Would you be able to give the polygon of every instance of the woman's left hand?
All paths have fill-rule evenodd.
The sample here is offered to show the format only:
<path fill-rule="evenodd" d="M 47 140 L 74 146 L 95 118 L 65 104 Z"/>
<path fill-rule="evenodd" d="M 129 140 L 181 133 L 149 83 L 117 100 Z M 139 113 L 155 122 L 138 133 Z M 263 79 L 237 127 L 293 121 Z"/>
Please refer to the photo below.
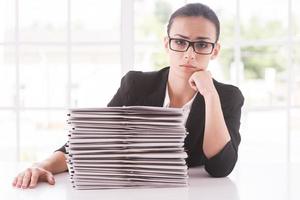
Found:
<path fill-rule="evenodd" d="M 192 74 L 189 80 L 189 83 L 192 88 L 196 91 L 199 91 L 201 95 L 205 96 L 208 94 L 210 94 L 216 91 L 215 87 L 213 83 L 212 75 L 211 75 L 210 71 L 206 71 L 200 70 L 202 71 L 197 71 Z"/>

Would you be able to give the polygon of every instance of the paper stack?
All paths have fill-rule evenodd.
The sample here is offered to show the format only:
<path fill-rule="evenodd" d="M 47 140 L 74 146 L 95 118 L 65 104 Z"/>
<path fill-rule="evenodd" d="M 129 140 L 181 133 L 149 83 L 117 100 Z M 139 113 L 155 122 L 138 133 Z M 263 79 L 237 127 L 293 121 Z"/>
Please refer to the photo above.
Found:
<path fill-rule="evenodd" d="M 183 122 L 182 109 L 157 107 L 135 106 L 129 107 L 115 107 L 79 109 L 70 109 L 68 123 L 70 127 L 69 140 L 67 146 L 68 157 L 67 162 L 72 183 L 74 188 L 79 189 L 127 188 L 130 187 L 166 187 L 187 186 L 187 167 L 185 161 L 187 155 L 183 148 L 186 132 Z"/>

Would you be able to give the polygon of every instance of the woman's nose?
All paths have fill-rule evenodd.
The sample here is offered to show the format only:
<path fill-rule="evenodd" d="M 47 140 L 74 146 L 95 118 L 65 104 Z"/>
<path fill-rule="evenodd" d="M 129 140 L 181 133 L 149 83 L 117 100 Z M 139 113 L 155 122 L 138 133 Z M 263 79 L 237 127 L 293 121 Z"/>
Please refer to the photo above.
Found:
<path fill-rule="evenodd" d="M 195 59 L 195 54 L 194 50 L 192 46 L 190 46 L 184 54 L 184 58 L 187 59 Z"/>

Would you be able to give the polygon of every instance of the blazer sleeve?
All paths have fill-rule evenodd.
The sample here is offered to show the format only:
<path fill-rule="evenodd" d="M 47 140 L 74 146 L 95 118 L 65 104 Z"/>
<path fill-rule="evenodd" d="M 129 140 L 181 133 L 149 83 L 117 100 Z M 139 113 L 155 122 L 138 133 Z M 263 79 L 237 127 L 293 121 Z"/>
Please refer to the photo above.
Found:
<path fill-rule="evenodd" d="M 230 99 L 229 104 L 222 108 L 225 121 L 228 130 L 231 137 L 231 139 L 218 154 L 209 159 L 206 159 L 205 164 L 205 168 L 208 173 L 212 176 L 217 177 L 223 177 L 229 175 L 233 169 L 237 161 L 238 155 L 238 147 L 240 143 L 241 139 L 239 131 L 240 127 L 241 109 L 244 103 L 244 98 L 241 92 L 238 88 L 234 87 L 235 89 L 225 95 L 226 99 Z"/>
<path fill-rule="evenodd" d="M 55 152 L 58 151 L 60 151 L 66 154 L 66 148 L 65 148 L 67 144 L 66 142 L 64 145 L 59 148 L 60 149 L 55 150 Z"/>
<path fill-rule="evenodd" d="M 127 106 L 129 105 L 133 97 L 130 92 L 131 91 L 133 91 L 135 87 L 135 83 L 136 75 L 134 74 L 138 73 L 134 71 L 130 71 L 121 79 L 121 83 L 119 89 L 118 89 L 116 94 L 114 95 L 112 99 L 107 105 L 108 107 Z"/>

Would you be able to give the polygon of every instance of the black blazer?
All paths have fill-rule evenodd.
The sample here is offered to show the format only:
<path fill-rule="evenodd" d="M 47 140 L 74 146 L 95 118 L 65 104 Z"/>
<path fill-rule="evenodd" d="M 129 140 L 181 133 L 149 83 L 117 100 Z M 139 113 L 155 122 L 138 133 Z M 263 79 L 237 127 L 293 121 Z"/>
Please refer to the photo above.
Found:
<path fill-rule="evenodd" d="M 205 104 L 203 96 L 199 93 L 197 95 L 192 105 L 191 110 L 186 123 L 186 128 L 189 133 L 185 140 L 185 148 L 188 154 L 187 163 L 189 167 L 204 165 L 207 172 L 211 175 L 217 177 L 227 176 L 233 169 L 237 160 L 238 154 L 238 146 L 241 141 L 239 131 L 240 126 L 241 110 L 244 100 L 242 93 L 237 87 L 220 83 L 214 80 L 214 84 L 218 92 L 221 103 L 223 113 L 227 127 L 231 137 L 231 141 L 227 143 L 223 149 L 215 156 L 209 159 L 206 158 L 203 152 L 203 141 L 205 121 Z M 163 106 L 168 78 L 169 70 L 169 66 L 159 71 L 151 72 L 130 71 L 122 78 L 120 87 L 117 92 L 107 106 L 156 106 L 161 107 Z"/>
<path fill-rule="evenodd" d="M 227 176 L 233 169 L 237 160 L 238 154 L 238 146 L 241 141 L 239 131 L 240 126 L 241 110 L 244 100 L 242 93 L 237 87 L 220 83 L 214 80 L 214 84 L 218 92 L 224 117 L 231 139 L 218 154 L 209 159 L 206 158 L 203 152 L 203 143 L 205 120 L 205 104 L 203 96 L 199 93 L 197 95 L 192 104 L 191 110 L 186 123 L 186 128 L 189 133 L 185 140 L 185 149 L 188 155 L 186 162 L 189 167 L 204 165 L 207 172 L 214 177 L 220 177 Z M 117 92 L 107 106 L 113 107 L 118 106 L 154 106 L 161 107 L 163 106 L 168 78 L 169 70 L 169 66 L 158 71 L 150 72 L 130 71 L 122 78 L 120 87 Z M 65 146 L 63 146 L 57 150 L 66 153 Z"/>

